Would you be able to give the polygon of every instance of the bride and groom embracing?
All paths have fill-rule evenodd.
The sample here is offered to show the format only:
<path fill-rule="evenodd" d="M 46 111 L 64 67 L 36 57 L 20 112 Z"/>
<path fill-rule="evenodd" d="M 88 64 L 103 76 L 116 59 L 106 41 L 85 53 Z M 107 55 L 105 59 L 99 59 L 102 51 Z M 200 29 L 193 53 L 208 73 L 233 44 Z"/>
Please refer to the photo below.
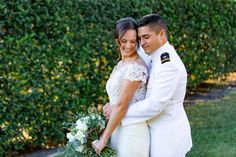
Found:
<path fill-rule="evenodd" d="M 109 119 L 105 130 L 100 139 L 93 142 L 93 149 L 99 154 L 106 145 L 110 138 L 110 146 L 116 150 L 116 157 L 184 157 L 191 148 L 192 144 L 191 134 L 189 122 L 184 109 L 183 104 L 186 91 L 187 75 L 185 67 L 175 50 L 169 43 L 167 37 L 167 27 L 163 19 L 157 14 L 150 14 L 141 18 L 137 24 L 135 20 L 131 18 L 122 18 L 116 22 L 114 36 L 119 48 L 121 55 L 121 59 L 114 68 L 106 84 L 106 89 L 109 96 L 109 104 L 104 106 L 104 115 Z M 152 61 L 148 62 L 149 56 L 138 54 L 137 49 L 140 43 L 146 54 L 149 54 Z"/>

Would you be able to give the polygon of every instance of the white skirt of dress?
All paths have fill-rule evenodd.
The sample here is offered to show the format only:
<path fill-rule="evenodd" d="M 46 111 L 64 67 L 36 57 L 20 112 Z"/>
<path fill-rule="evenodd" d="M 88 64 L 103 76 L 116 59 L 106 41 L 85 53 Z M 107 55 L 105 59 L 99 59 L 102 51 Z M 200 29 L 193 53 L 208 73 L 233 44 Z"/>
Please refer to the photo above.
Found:
<path fill-rule="evenodd" d="M 150 136 L 150 135 L 147 123 L 145 122 L 141 122 L 143 123 L 139 123 L 126 126 L 119 125 L 115 130 L 112 135 L 110 140 L 110 144 L 113 149 L 115 149 L 116 153 L 116 157 L 149 157 Z"/>

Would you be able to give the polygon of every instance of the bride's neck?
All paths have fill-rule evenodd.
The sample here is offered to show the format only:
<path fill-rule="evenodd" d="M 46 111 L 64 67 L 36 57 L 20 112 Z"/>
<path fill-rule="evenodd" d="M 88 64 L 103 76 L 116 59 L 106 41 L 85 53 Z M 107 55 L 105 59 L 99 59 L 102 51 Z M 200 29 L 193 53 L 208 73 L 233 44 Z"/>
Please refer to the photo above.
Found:
<path fill-rule="evenodd" d="M 134 55 L 127 57 L 122 57 L 122 62 L 129 62 L 137 60 L 139 57 L 137 53 L 134 53 Z"/>

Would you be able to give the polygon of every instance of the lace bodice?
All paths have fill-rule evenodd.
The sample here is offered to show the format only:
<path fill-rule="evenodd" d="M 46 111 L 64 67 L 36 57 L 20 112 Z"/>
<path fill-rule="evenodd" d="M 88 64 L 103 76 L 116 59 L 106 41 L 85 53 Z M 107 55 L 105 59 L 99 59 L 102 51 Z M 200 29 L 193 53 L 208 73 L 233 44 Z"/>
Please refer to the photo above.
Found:
<path fill-rule="evenodd" d="M 147 69 L 142 65 L 137 63 L 132 63 L 125 65 L 119 69 L 114 68 L 108 80 L 106 85 L 106 89 L 108 94 L 110 103 L 111 105 L 115 105 L 120 93 L 121 88 L 124 80 L 127 79 L 131 81 L 142 81 L 141 85 L 139 87 L 134 94 L 130 102 L 128 103 L 131 104 L 137 102 L 144 99 L 145 98 L 146 90 L 147 75 L 148 75 Z"/>

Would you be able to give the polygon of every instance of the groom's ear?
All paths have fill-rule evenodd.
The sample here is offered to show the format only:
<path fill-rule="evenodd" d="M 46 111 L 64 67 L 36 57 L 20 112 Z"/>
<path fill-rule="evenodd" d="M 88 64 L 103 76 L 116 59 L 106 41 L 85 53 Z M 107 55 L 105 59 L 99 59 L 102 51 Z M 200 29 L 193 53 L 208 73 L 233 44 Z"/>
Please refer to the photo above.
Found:
<path fill-rule="evenodd" d="M 165 30 L 163 29 L 162 28 L 161 32 L 160 32 L 162 37 L 167 38 L 167 35 Z"/>
<path fill-rule="evenodd" d="M 159 34 L 161 38 L 161 39 L 163 42 L 164 44 L 165 42 L 167 37 L 166 36 L 166 31 L 163 29 L 162 29 Z"/>
<path fill-rule="evenodd" d="M 160 35 L 163 36 L 165 35 L 165 30 L 163 28 L 160 32 Z"/>

